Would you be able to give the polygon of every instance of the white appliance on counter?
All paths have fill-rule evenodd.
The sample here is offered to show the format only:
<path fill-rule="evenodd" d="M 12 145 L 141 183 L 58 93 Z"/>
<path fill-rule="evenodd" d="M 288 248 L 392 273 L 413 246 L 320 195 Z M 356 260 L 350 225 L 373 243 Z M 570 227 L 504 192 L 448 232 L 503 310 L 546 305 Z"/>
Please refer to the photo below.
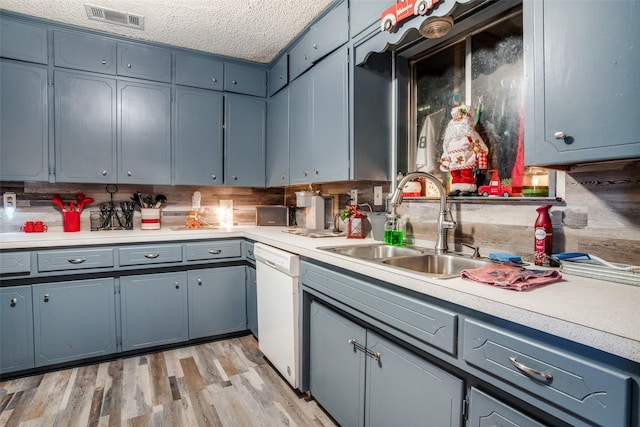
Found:
<path fill-rule="evenodd" d="M 276 369 L 283 375 L 294 388 L 298 388 L 298 375 L 299 363 L 298 346 L 299 340 L 298 315 L 299 311 L 298 294 L 299 256 L 261 243 L 256 243 L 253 248 L 256 262 L 257 302 L 259 337 L 259 348 Z"/>

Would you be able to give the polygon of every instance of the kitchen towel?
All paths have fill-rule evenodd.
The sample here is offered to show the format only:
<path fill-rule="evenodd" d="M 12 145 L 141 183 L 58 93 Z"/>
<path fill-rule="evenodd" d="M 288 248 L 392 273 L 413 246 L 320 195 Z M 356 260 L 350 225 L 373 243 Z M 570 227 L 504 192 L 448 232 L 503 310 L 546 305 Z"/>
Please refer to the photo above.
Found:
<path fill-rule="evenodd" d="M 512 290 L 522 291 L 537 286 L 557 281 L 562 278 L 561 274 L 555 270 L 533 270 L 518 266 L 511 262 L 506 262 L 499 265 L 485 267 L 474 269 L 466 269 L 461 272 L 461 277 L 466 280 L 473 281 Z"/>

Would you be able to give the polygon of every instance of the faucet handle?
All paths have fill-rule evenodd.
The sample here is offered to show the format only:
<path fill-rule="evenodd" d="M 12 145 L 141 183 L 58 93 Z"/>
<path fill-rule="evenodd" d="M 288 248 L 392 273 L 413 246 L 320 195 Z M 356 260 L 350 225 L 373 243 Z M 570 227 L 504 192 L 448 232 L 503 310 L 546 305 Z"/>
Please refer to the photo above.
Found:
<path fill-rule="evenodd" d="M 462 245 L 474 250 L 474 252 L 471 258 L 480 258 L 481 256 L 479 251 L 479 247 L 471 245 L 465 243 L 461 243 Z"/>

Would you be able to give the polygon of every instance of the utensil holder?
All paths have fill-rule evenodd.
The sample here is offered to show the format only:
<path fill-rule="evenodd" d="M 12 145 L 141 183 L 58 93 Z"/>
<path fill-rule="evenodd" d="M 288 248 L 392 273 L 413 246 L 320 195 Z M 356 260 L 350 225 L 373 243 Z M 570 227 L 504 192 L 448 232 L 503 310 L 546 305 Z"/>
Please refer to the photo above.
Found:
<path fill-rule="evenodd" d="M 67 211 L 63 213 L 63 232 L 76 232 L 80 231 L 80 212 L 74 211 Z"/>
<path fill-rule="evenodd" d="M 160 229 L 160 208 L 141 208 L 141 230 L 156 230 Z"/>

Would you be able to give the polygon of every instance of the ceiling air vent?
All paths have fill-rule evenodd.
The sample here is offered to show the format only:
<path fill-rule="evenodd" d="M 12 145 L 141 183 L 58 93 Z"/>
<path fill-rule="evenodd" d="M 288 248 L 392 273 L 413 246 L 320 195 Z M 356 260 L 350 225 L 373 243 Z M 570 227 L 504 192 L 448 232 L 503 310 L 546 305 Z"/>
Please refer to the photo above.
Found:
<path fill-rule="evenodd" d="M 84 4 L 87 15 L 90 20 L 94 20 L 139 29 L 144 29 L 144 16 L 121 12 L 110 9 L 104 7 Z"/>

